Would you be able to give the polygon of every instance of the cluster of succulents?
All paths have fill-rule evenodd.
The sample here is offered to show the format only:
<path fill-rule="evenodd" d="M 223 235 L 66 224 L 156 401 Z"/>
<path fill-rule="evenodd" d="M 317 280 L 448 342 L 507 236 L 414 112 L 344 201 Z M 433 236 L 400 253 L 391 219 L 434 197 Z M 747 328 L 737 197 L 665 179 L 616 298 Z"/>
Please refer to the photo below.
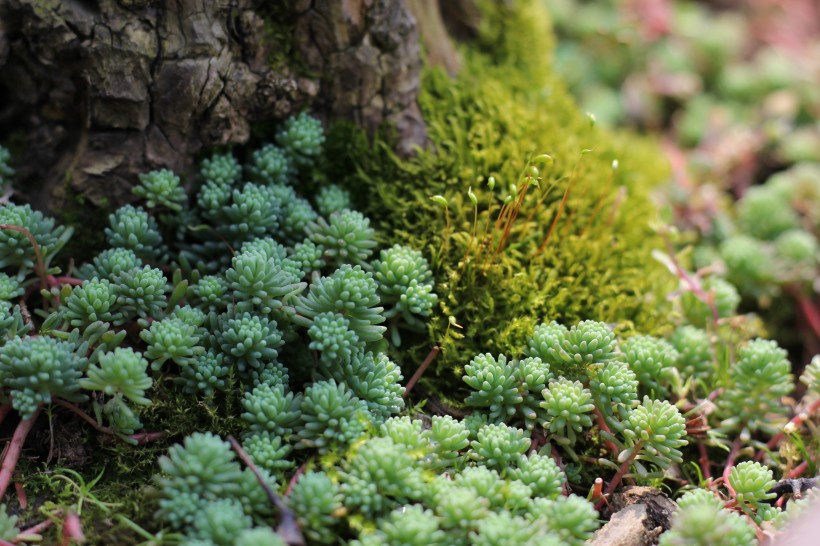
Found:
<path fill-rule="evenodd" d="M 741 303 L 743 309 L 759 311 L 774 332 L 792 346 L 820 338 L 817 303 L 820 272 L 820 152 L 820 127 L 816 121 L 820 105 L 817 72 L 810 68 L 820 44 L 815 34 L 786 39 L 765 29 L 782 24 L 800 10 L 786 10 L 776 15 L 754 7 L 745 12 L 720 6 L 674 1 L 649 16 L 638 12 L 635 6 L 609 2 L 584 2 L 566 0 L 550 6 L 559 39 L 556 49 L 556 64 L 584 108 L 606 124 L 633 125 L 664 133 L 676 180 L 665 196 L 675 224 L 684 233 L 680 245 L 693 245 L 692 266 L 721 274 L 707 279 L 704 288 L 715 290 L 717 311 Z M 684 303 L 688 313 L 712 314 L 698 298 L 688 294 Z M 794 322 L 810 325 L 795 329 Z"/>
<path fill-rule="evenodd" d="M 595 533 L 608 498 L 624 483 L 661 485 L 684 492 L 670 530 L 661 536 L 661 544 L 751 544 L 763 529 L 782 529 L 805 505 L 804 500 L 774 507 L 777 482 L 817 472 L 818 445 L 806 423 L 820 407 L 820 355 L 800 375 L 807 392 L 797 407 L 789 406 L 794 377 L 786 352 L 776 342 L 760 338 L 736 315 L 741 295 L 760 295 L 771 260 L 749 261 L 752 245 L 719 245 L 729 279 L 684 274 L 680 314 L 647 335 L 626 321 L 545 319 L 495 325 L 492 334 L 508 333 L 505 348 L 485 347 L 450 370 L 462 383 L 444 403 L 434 392 L 417 400 L 395 355 L 439 342 L 432 320 L 454 341 L 470 316 L 448 316 L 464 292 L 451 291 L 439 298 L 435 290 L 475 280 L 494 288 L 492 275 L 513 269 L 514 259 L 494 261 L 507 245 L 514 220 L 530 183 L 549 185 L 530 161 L 521 186 L 507 184 L 492 247 L 478 240 L 479 217 L 490 230 L 492 204 L 481 212 L 471 186 L 467 193 L 473 228 L 453 234 L 444 196 L 445 236 L 428 245 L 383 245 L 376 223 L 354 208 L 350 191 L 329 183 L 310 195 L 324 153 L 325 135 L 320 122 L 304 113 L 288 120 L 244 164 L 231 153 L 217 153 L 202 161 L 198 179 L 187 185 L 168 169 L 144 174 L 133 192 L 141 201 L 114 211 L 104 235 L 111 248 L 64 274 L 51 264 L 72 233 L 26 205 L 0 204 L 0 383 L 0 418 L 15 411 L 20 421 L 0 467 L 0 498 L 5 492 L 28 433 L 42 413 L 75 412 L 99 433 L 133 444 L 149 440 L 140 431 L 158 406 L 173 398 L 225 418 L 237 439 L 195 429 L 144 452 L 143 459 L 162 451 L 145 503 L 157 535 L 142 538 L 200 546 L 312 544 L 505 545 L 583 544 Z M 804 274 L 782 283 L 812 280 L 818 245 L 795 231 L 814 211 L 766 209 L 770 201 L 794 205 L 806 197 L 804 186 L 781 195 L 790 184 L 772 183 L 771 194 L 747 193 L 737 216 L 753 243 L 797 260 L 811 246 L 815 261 Z M 5 506 L 0 507 L 0 539 L 17 543 L 31 540 Z M 562 235 L 579 254 L 588 228 L 610 230 L 596 219 L 597 204 L 580 231 Z M 448 244 L 456 248 L 457 270 L 441 267 Z M 541 309 L 535 284 L 529 298 L 514 305 Z M 533 240 L 525 238 L 509 245 L 515 260 Z M 0 148 L 0 182 L 12 174 Z M 492 310 L 497 302 L 486 301 L 467 310 Z M 521 294 L 498 294 L 500 306 Z M 546 206 L 560 216 L 564 200 Z M 548 263 L 561 267 L 557 249 Z M 561 278 L 584 276 L 575 268 Z M 612 254 L 609 238 L 600 253 Z"/>

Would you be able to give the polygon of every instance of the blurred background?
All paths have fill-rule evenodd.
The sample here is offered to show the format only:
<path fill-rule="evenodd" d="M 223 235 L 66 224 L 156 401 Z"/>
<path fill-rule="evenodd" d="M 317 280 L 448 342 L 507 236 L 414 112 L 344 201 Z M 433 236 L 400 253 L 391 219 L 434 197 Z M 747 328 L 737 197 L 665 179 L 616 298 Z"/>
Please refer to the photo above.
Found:
<path fill-rule="evenodd" d="M 798 368 L 820 350 L 818 231 L 820 224 L 820 4 L 815 0 L 680 1 L 666 0 L 629 0 L 613 1 L 549 0 L 546 4 L 553 18 L 558 40 L 554 62 L 583 108 L 602 125 L 632 128 L 659 136 L 672 168 L 670 183 L 658 197 L 673 234 L 678 259 L 706 285 L 712 284 L 716 299 L 738 300 L 740 313 L 754 312 L 764 320 L 766 332 L 788 347 Z"/>

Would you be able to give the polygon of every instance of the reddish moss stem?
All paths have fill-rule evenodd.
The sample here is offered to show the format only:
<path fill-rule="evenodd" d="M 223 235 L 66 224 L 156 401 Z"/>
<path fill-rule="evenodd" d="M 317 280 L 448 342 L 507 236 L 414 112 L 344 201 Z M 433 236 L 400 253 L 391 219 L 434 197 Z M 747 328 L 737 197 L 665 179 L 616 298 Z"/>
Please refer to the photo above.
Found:
<path fill-rule="evenodd" d="M 9 444 L 0 469 L 0 500 L 4 495 L 9 485 L 18 461 L 22 451 L 23 446 L 27 437 L 38 417 L 41 410 L 39 407 L 30 418 L 21 420 L 17 427 Z"/>
<path fill-rule="evenodd" d="M 440 352 L 441 350 L 439 346 L 434 346 L 425 359 L 407 383 L 403 397 L 407 397 L 413 388 L 429 366 L 433 362 Z"/>

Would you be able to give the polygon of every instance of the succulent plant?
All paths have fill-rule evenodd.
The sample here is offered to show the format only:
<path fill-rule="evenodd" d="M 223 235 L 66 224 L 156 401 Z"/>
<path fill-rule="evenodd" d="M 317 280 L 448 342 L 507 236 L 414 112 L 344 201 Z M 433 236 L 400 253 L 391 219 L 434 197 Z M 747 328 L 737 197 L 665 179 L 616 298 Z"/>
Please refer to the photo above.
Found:
<path fill-rule="evenodd" d="M 163 242 L 156 219 L 148 214 L 143 208 L 130 205 L 125 205 L 110 215 L 110 227 L 105 228 L 106 239 L 111 247 L 123 248 L 133 251 L 141 260 L 152 261 L 159 259 L 162 254 Z"/>
<path fill-rule="evenodd" d="M 321 277 L 310 285 L 308 294 L 299 296 L 295 309 L 301 317 L 301 324 L 307 327 L 312 326 L 312 320 L 321 313 L 337 312 L 343 315 L 349 323 L 348 327 L 364 342 L 374 342 L 380 340 L 386 328 L 378 325 L 384 321 L 383 308 L 378 306 L 377 286 L 370 273 L 364 271 L 359 265 L 352 266 L 345 264 L 329 276 Z"/>
<path fill-rule="evenodd" d="M 544 401 L 540 404 L 545 411 L 544 427 L 557 436 L 558 440 L 565 443 L 572 444 L 576 442 L 576 433 L 580 433 L 585 428 L 591 427 L 592 421 L 590 414 L 594 408 L 591 392 L 578 381 L 571 381 L 562 377 L 557 380 L 550 381 L 548 388 L 543 391 Z"/>
<path fill-rule="evenodd" d="M 162 169 L 139 175 L 140 184 L 133 189 L 134 194 L 146 201 L 146 205 L 152 209 L 160 205 L 178 213 L 187 202 L 187 198 L 178 176 L 170 170 Z"/>
<path fill-rule="evenodd" d="M 370 221 L 359 212 L 348 209 L 342 209 L 331 214 L 328 220 L 321 216 L 314 222 L 310 222 L 307 226 L 307 232 L 314 243 L 323 247 L 325 258 L 336 267 L 345 264 L 366 265 L 366 261 L 377 245 L 375 238 L 375 231 L 370 226 Z"/>
<path fill-rule="evenodd" d="M 260 384 L 251 391 L 244 394 L 243 407 L 245 411 L 242 415 L 242 419 L 249 425 L 249 430 L 255 432 L 269 432 L 282 437 L 290 435 L 299 422 L 301 417 L 300 405 L 302 401 L 301 396 L 287 393 L 284 385 L 273 386 L 266 384 Z"/>
<path fill-rule="evenodd" d="M 233 155 L 229 153 L 214 153 L 210 157 L 203 160 L 200 165 L 200 176 L 203 181 L 223 185 L 230 185 L 238 182 L 242 174 L 241 166 Z"/>
<path fill-rule="evenodd" d="M 110 396 L 121 395 L 137 405 L 148 405 L 152 402 L 145 396 L 145 391 L 152 386 L 153 380 L 147 375 L 148 361 L 141 355 L 130 348 L 118 348 L 113 351 L 104 353 L 100 355 L 96 364 L 91 364 L 86 371 L 87 378 L 80 380 L 79 384 L 83 389 L 100 391 Z"/>
<path fill-rule="evenodd" d="M 490 468 L 504 469 L 521 454 L 528 450 L 531 442 L 526 432 L 503 424 L 488 425 L 479 430 L 477 440 L 471 442 L 472 447 L 471 458 Z"/>
<path fill-rule="evenodd" d="M 57 397 L 70 401 L 80 401 L 86 397 L 81 391 L 80 379 L 88 364 L 86 356 L 76 353 L 74 343 L 44 336 L 11 339 L 0 348 L 0 386 L 12 394 L 12 405 L 20 414 L 23 419 L 29 419 L 42 404 L 48 404 Z"/>
<path fill-rule="evenodd" d="M 273 144 L 267 144 L 253 152 L 251 164 L 246 167 L 246 171 L 253 181 L 263 184 L 283 184 L 288 182 L 293 168 L 291 164 L 291 159 L 283 149 Z"/>
<path fill-rule="evenodd" d="M 315 197 L 315 201 L 317 209 L 322 216 L 328 217 L 335 212 L 345 209 L 353 209 L 350 193 L 346 190 L 335 184 L 329 184 L 322 186 Z"/>
<path fill-rule="evenodd" d="M 277 144 L 285 150 L 293 161 L 296 167 L 303 168 L 313 166 L 321 153 L 325 138 L 324 131 L 319 120 L 303 112 L 296 116 L 288 118 L 277 133 L 275 139 Z"/>
<path fill-rule="evenodd" d="M 332 543 L 337 535 L 333 528 L 338 522 L 340 513 L 343 507 L 343 499 L 339 487 L 325 472 L 309 471 L 298 478 L 288 499 L 288 504 L 295 513 L 299 524 L 308 538 L 320 544 Z"/>
<path fill-rule="evenodd" d="M 372 425 L 372 418 L 365 403 L 354 395 L 344 384 L 332 379 L 315 383 L 306 388 L 300 407 L 301 415 L 298 448 L 317 448 L 321 454 L 335 447 L 347 445 L 364 435 L 368 427 Z"/>

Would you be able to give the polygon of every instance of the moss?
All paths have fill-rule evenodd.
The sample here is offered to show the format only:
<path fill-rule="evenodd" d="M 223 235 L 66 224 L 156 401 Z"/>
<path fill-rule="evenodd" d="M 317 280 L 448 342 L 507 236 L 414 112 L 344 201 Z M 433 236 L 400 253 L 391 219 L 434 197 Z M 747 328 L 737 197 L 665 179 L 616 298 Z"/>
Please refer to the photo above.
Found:
<path fill-rule="evenodd" d="M 264 20 L 263 37 L 261 41 L 265 46 L 265 63 L 275 71 L 288 69 L 299 75 L 305 75 L 306 65 L 296 48 L 293 38 L 296 16 L 293 6 L 286 2 L 267 2 L 261 4 L 258 9 L 258 13 Z"/>
<path fill-rule="evenodd" d="M 476 42 L 462 51 L 465 65 L 455 80 L 438 68 L 426 67 L 419 102 L 428 127 L 430 146 L 406 162 L 393 155 L 390 136 L 382 133 L 370 147 L 353 137 L 350 126 L 335 126 L 330 133 L 329 155 L 336 168 L 354 164 L 356 175 L 346 181 L 355 195 L 367 197 L 357 205 L 373 219 L 387 244 L 400 243 L 422 249 L 430 259 L 438 284 L 441 311 L 431 320 L 428 339 L 418 339 L 395 356 L 409 372 L 419 364 L 433 344 L 439 344 L 443 351 L 424 378 L 436 393 L 452 392 L 463 367 L 477 352 L 503 352 L 516 356 L 535 324 L 545 319 L 572 323 L 585 318 L 618 323 L 622 329 L 653 332 L 666 310 L 658 294 L 675 282 L 649 254 L 660 242 L 648 224 L 657 215 L 649 196 L 653 186 L 668 177 L 668 168 L 659 149 L 634 135 L 600 130 L 580 111 L 550 67 L 551 35 L 540 3 L 522 0 L 511 7 L 501 3 L 486 3 L 481 34 Z M 508 243 L 495 252 L 505 227 L 490 225 L 489 236 L 482 238 L 486 226 L 496 218 L 512 183 L 522 190 L 533 158 L 546 153 L 555 160 L 551 165 L 540 165 L 540 190 L 530 183 L 515 221 L 510 224 Z M 474 226 L 474 209 L 467 190 L 471 187 L 478 200 L 478 223 Z M 429 197 L 442 194 L 448 201 L 447 212 Z M 557 215 L 558 220 L 547 244 L 539 251 Z M 492 192 L 486 184 L 491 175 L 497 182 Z M 569 186 L 565 207 L 560 203 Z"/>
<path fill-rule="evenodd" d="M 70 183 L 66 181 L 64 188 L 63 206 L 55 213 L 60 224 L 72 226 L 74 230 L 74 234 L 61 253 L 61 257 L 71 257 L 75 263 L 84 263 L 108 246 L 105 239 L 104 229 L 109 226 L 109 215 L 114 209 L 105 198 L 99 207 L 89 203 L 83 194 L 72 188 Z"/>

